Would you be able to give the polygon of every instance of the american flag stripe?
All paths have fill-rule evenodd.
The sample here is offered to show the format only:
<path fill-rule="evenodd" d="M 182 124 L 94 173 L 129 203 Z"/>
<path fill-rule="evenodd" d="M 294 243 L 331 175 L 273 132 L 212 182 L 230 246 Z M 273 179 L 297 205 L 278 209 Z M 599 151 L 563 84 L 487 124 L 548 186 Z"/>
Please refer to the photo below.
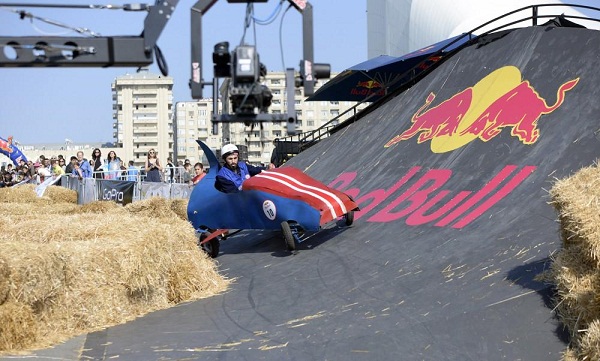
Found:
<path fill-rule="evenodd" d="M 302 189 L 293 185 L 285 180 L 265 174 L 268 172 L 263 172 L 255 176 L 255 178 L 258 177 L 262 179 L 267 179 L 283 185 L 297 192 L 303 193 L 313 197 L 324 203 L 331 213 L 331 217 L 334 218 L 336 217 L 335 209 L 332 203 L 321 196 L 313 192 L 308 190 Z"/>
<path fill-rule="evenodd" d="M 281 177 L 297 185 L 314 191 L 322 194 L 328 197 L 332 200 L 338 204 L 343 214 L 347 213 L 346 207 L 342 200 L 335 194 L 321 187 L 313 186 L 307 183 L 306 180 L 304 182 L 300 182 L 297 178 L 292 177 L 286 174 L 279 172 L 262 172 L 259 176 L 262 174 L 267 174 L 273 176 Z"/>

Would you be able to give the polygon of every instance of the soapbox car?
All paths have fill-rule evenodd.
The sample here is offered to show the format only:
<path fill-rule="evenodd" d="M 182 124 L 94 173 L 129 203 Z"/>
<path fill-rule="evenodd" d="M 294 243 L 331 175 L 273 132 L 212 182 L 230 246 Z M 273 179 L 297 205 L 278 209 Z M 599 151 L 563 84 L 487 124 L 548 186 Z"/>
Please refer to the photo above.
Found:
<path fill-rule="evenodd" d="M 219 254 L 220 241 L 233 234 L 228 231 L 232 229 L 238 230 L 281 230 L 288 250 L 295 250 L 296 244 L 304 241 L 303 235 L 308 231 L 318 231 L 326 224 L 343 217 L 346 225 L 352 225 L 354 218 L 354 211 L 359 208 L 352 199 L 342 192 L 330 188 L 293 167 L 287 167 L 264 171 L 244 181 L 241 192 L 227 194 L 215 189 L 215 182 L 219 167 L 219 163 L 215 155 L 205 143 L 198 141 L 210 164 L 209 172 L 194 188 L 190 196 L 187 211 L 188 218 L 197 233 L 199 246 L 214 258 Z"/>

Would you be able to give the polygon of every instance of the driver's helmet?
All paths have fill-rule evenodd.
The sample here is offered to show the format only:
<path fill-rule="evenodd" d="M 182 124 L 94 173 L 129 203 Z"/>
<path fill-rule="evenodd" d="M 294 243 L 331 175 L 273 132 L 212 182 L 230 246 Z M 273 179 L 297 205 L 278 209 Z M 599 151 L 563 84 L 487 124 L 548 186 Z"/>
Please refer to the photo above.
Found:
<path fill-rule="evenodd" d="M 221 155 L 224 160 L 227 156 L 228 156 L 233 153 L 239 153 L 239 151 L 237 147 L 233 144 L 227 144 L 223 146 L 221 150 Z"/>

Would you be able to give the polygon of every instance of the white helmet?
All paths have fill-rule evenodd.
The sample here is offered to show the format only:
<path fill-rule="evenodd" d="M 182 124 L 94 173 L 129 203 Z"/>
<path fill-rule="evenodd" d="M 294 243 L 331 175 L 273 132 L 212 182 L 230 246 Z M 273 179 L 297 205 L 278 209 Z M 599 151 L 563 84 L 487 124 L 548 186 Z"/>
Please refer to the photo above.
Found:
<path fill-rule="evenodd" d="M 221 150 L 221 155 L 223 159 L 224 159 L 232 153 L 239 153 L 239 151 L 237 147 L 233 144 L 227 144 L 223 146 Z"/>

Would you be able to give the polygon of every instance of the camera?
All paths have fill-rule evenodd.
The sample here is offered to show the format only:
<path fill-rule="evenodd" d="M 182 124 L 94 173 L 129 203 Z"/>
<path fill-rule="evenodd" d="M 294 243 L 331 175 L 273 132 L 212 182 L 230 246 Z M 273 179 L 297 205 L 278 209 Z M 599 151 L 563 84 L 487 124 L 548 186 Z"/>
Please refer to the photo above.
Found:
<path fill-rule="evenodd" d="M 267 113 L 272 101 L 273 96 L 269 88 L 259 83 L 260 77 L 266 76 L 267 72 L 266 66 L 259 61 L 259 56 L 254 45 L 241 45 L 236 47 L 233 52 L 229 53 L 229 42 L 220 42 L 215 45 L 213 54 L 214 72 L 215 77 L 227 77 L 231 78 L 228 87 L 229 98 L 231 102 L 233 112 L 237 115 L 246 116 L 251 116 L 260 113 Z"/>

